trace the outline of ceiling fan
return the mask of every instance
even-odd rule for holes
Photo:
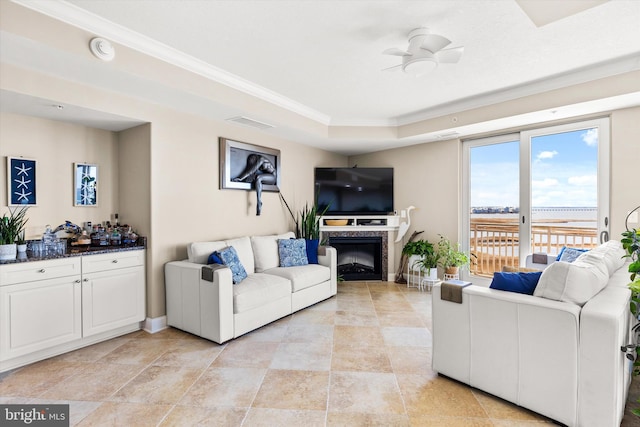
[[[406,73],[418,76],[423,75],[431,71],[437,67],[439,63],[455,63],[459,61],[465,47],[458,47],[443,49],[451,43],[450,40],[442,36],[430,33],[429,29],[424,27],[412,30],[409,34],[409,45],[406,51],[398,48],[390,48],[383,51],[383,54],[398,56],[402,56],[402,63],[385,69],[382,71],[390,71],[401,69]]]

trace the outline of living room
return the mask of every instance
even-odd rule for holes
[[[285,233],[294,227],[289,213],[276,192],[264,192],[262,214],[257,217],[255,192],[220,189],[219,137],[223,137],[281,151],[282,173],[281,192],[291,206],[297,209],[314,200],[314,167],[327,166],[394,167],[396,209],[417,206],[411,217],[413,230],[425,230],[425,237],[434,241],[440,233],[458,240],[462,207],[462,138],[451,136],[421,143],[370,150],[391,134],[420,139],[421,135],[445,133],[456,119],[456,127],[501,120],[507,117],[619,97],[635,97],[635,104],[592,112],[582,112],[559,119],[550,114],[536,126],[603,116],[611,118],[610,235],[614,238],[623,232],[626,213],[638,205],[637,191],[632,186],[638,161],[637,139],[640,129],[638,52],[626,71],[589,80],[566,82],[562,87],[458,111],[396,127],[328,126],[301,114],[250,95],[122,45],[117,45],[117,61],[104,63],[94,58],[87,45],[96,33],[66,23],[17,2],[0,2],[2,38],[0,97],[14,108],[0,112],[0,155],[37,159],[40,177],[38,205],[29,209],[28,238],[40,238],[47,224],[102,222],[117,212],[122,220],[135,226],[138,233],[148,238],[146,281],[147,327],[151,330],[162,329],[165,312],[164,264],[186,258],[186,247],[189,242],[222,239],[232,236]],[[94,208],[74,207],[71,168],[74,161],[100,164],[100,203]],[[105,67],[124,78],[134,77],[151,96],[160,85],[185,103],[181,110],[153,96],[146,99],[117,90],[117,80],[110,89],[89,82],[104,80]],[[248,110],[250,116],[265,122],[287,122],[293,135],[302,135],[296,139],[210,117],[220,100],[239,115]],[[303,143],[321,139],[352,139],[360,147],[351,153]],[[19,112],[24,103],[48,110],[46,116]],[[94,74],[76,73],[74,62],[89,63]],[[395,244],[390,255],[397,269],[401,247]],[[514,130],[507,126],[495,131],[478,131],[474,137]],[[51,59],[46,50],[64,59],[65,65]],[[0,187],[6,187],[7,172],[0,174]],[[90,124],[93,117],[100,118],[100,126]],[[86,115],[86,122],[76,122],[78,117]],[[109,125],[126,130],[107,130]]]

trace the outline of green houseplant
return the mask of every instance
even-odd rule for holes
[[[409,257],[410,257],[409,266],[417,265],[420,269],[428,274],[431,274],[431,268],[437,268],[438,262],[438,254],[433,245],[433,244],[424,239],[418,239],[420,240],[410,241],[405,244],[401,252]],[[411,257],[414,257],[412,261]]]
[[[640,229],[628,228],[628,221],[631,214],[640,209],[640,205],[629,213],[625,220],[625,227],[626,231],[622,233],[622,237],[621,242],[626,253],[623,257],[631,259],[628,269],[631,281],[628,285],[631,291],[631,300],[630,309],[635,319],[638,319],[640,315]],[[640,328],[640,323],[636,322],[632,329],[636,337],[634,337],[634,343],[622,347],[621,351],[625,353],[627,358],[633,362],[633,376],[640,375],[640,347],[637,343],[637,335]],[[630,411],[636,416],[640,416],[640,408],[636,407]],[[640,403],[640,398],[637,402]]]
[[[441,235],[437,245],[437,250],[439,258],[439,265],[444,269],[446,274],[457,275],[460,268],[469,265],[470,259],[467,254],[459,249],[459,243],[454,244],[446,237]]]
[[[27,221],[26,214],[28,206],[20,206],[13,209],[9,208],[9,214],[4,214],[2,218],[0,218],[0,259],[4,260],[11,259],[15,259],[17,250],[16,249],[16,244],[21,238],[24,242],[24,228]]]

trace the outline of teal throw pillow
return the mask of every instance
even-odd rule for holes
[[[542,271],[537,272],[495,272],[490,288],[500,290],[525,294],[533,295],[535,289],[542,273]]]
[[[278,239],[278,250],[280,262],[280,267],[287,267],[307,265],[309,263],[307,256],[305,239]]]
[[[216,251],[217,255],[222,261],[222,263],[230,269],[232,273],[232,279],[234,284],[238,284],[247,277],[246,271],[240,261],[237,254],[236,250],[231,246],[220,250]]]

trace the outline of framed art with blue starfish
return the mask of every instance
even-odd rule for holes
[[[8,206],[17,206],[24,205],[33,206],[37,205],[36,182],[36,160],[19,157],[7,157],[7,185],[8,191],[7,198]]]
[[[74,206],[97,206],[98,202],[98,165],[81,163],[74,163]]]

